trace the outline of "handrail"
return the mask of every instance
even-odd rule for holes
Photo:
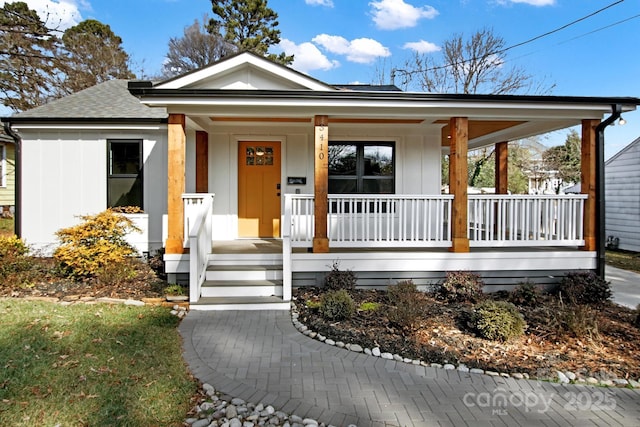
[[[483,194],[483,195],[468,195],[468,216],[469,224],[468,235],[471,247],[516,246],[575,246],[584,244],[584,204],[588,195],[499,195]]]
[[[188,237],[190,249],[189,290],[189,301],[193,303],[197,302],[200,296],[202,284],[204,283],[206,276],[206,271],[211,251],[212,227],[212,218],[214,194],[199,194],[198,200],[200,200],[199,207],[195,216],[190,222],[191,226],[188,233]]]

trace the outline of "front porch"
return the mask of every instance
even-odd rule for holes
[[[596,251],[584,250],[584,205],[587,195],[530,196],[520,195],[470,195],[467,208],[469,252],[452,252],[452,195],[426,196],[376,195],[358,196],[329,195],[327,220],[328,252],[313,252],[315,215],[313,195],[285,194],[281,239],[247,239],[212,241],[214,195],[184,195],[185,229],[187,254],[165,254],[167,271],[188,275],[192,309],[244,309],[255,308],[288,309],[293,287],[323,284],[324,277],[334,263],[357,274],[359,287],[383,288],[400,280],[412,279],[422,289],[442,281],[447,271],[467,270],[476,272],[483,277],[489,291],[508,289],[525,280],[546,284],[556,283],[568,271],[596,268]]]

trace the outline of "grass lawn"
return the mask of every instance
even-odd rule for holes
[[[14,220],[12,219],[4,218],[0,218],[0,236],[10,236],[14,235]]]
[[[638,253],[626,251],[615,251],[607,250],[605,257],[606,264],[619,268],[632,271],[639,272],[640,274],[640,254]]]
[[[149,306],[140,307],[101,304],[64,306],[52,303],[14,299],[0,299],[0,370],[0,419],[2,425],[21,426],[45,425],[52,426],[180,426],[190,408],[190,401],[198,387],[190,376],[181,356],[181,342],[176,328],[178,319],[170,314],[168,308]]]

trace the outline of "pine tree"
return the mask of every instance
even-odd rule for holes
[[[59,86],[58,91],[61,96],[76,92],[111,79],[127,79],[135,77],[128,67],[129,57],[122,47],[122,39],[111,30],[110,26],[93,19],[88,19],[66,30],[62,37],[65,52],[61,59],[64,64],[64,76]]]
[[[212,34],[223,34],[225,40],[237,46],[240,51],[249,51],[268,58],[279,63],[287,65],[293,63],[293,56],[287,56],[284,52],[278,55],[267,53],[270,47],[280,42],[280,30],[276,29],[279,24],[277,20],[278,14],[267,6],[267,0],[211,0],[213,13],[218,17],[210,20],[207,29]]]
[[[54,84],[53,78],[59,71],[59,63],[56,57],[56,53],[60,46],[60,41],[45,24],[34,10],[29,9],[26,3],[22,2],[6,3],[0,10],[0,95],[2,104],[16,111],[23,111],[43,104],[52,98],[51,88]]]

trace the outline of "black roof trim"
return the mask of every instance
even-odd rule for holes
[[[101,118],[87,117],[69,118],[47,117],[0,117],[0,121],[13,124],[26,123],[32,124],[45,123],[66,123],[70,124],[79,123],[92,123],[115,124],[164,124],[168,123],[168,118]]]
[[[640,98],[630,97],[608,97],[574,96],[515,95],[460,94],[439,94],[414,92],[374,91],[324,91],[302,90],[245,90],[223,89],[160,89],[139,85],[129,86],[129,90],[132,95],[139,97],[185,97],[200,98],[223,97],[248,98],[277,98],[286,99],[307,98],[330,99],[373,100],[422,101],[488,101],[558,103],[609,104],[640,105]]]

